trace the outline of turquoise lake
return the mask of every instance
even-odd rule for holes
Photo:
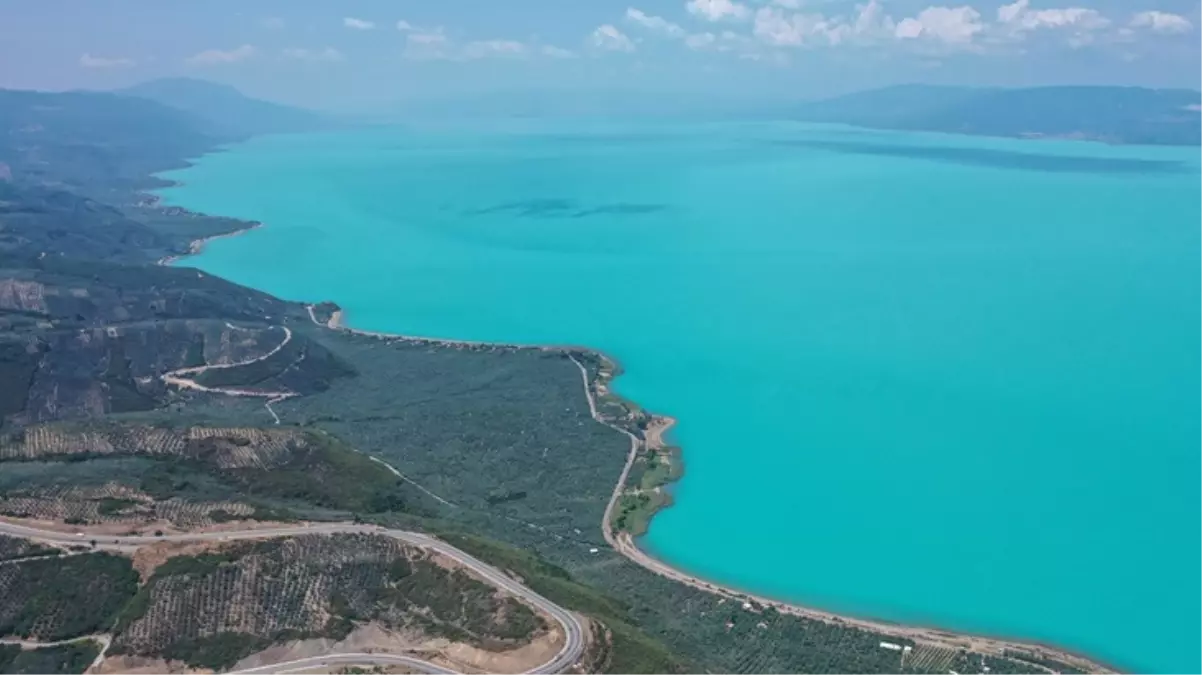
[[[1197,672],[1202,666],[1200,435],[1200,203],[1199,150],[882,132],[784,123],[511,122],[443,124],[261,138],[203,158],[170,177],[186,184],[163,191],[166,201],[203,212],[261,220],[266,227],[210,243],[201,255],[181,262],[293,300],[338,302],[355,328],[425,336],[591,346],[624,364],[618,390],[652,410],[679,418],[672,439],[683,447],[687,474],[675,488],[676,504],[656,518],[643,544],[652,554],[698,575],[786,600],[859,615],[1053,643],[1131,670]]]

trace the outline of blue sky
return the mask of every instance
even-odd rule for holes
[[[250,93],[284,101],[332,109],[369,108],[412,99],[514,90],[692,92],[739,98],[807,98],[902,82],[1020,85],[1076,83],[1198,87],[1200,76],[1199,5],[1192,0],[952,0],[946,4],[921,0],[371,0],[339,2],[296,0],[161,2],[126,0],[6,0],[0,6],[0,87],[54,89],[116,87],[160,76],[185,75],[231,83]]]

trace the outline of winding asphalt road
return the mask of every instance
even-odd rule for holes
[[[250,540],[316,534],[362,533],[389,536],[411,545],[429,549],[463,564],[488,582],[522,599],[551,617],[562,626],[565,637],[564,645],[552,659],[528,672],[533,673],[559,673],[571,667],[580,659],[585,647],[585,628],[577,616],[522,585],[501,571],[440,540],[420,533],[389,529],[378,526],[341,523],[318,523],[306,525],[223,532],[168,534],[161,536],[115,536],[83,534],[46,530],[0,521],[0,533],[46,543],[73,544],[96,541],[98,548],[128,549],[160,542],[184,542]],[[281,668],[304,670],[322,667],[327,664],[352,664],[399,665],[430,673],[450,673],[455,672],[438,665],[410,657],[384,654],[333,654],[241,671],[245,673],[281,672]]]

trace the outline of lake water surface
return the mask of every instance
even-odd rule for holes
[[[355,328],[429,336],[594,346],[625,366],[618,390],[649,408],[679,418],[673,439],[683,447],[688,475],[675,487],[676,505],[656,518],[644,544],[654,555],[701,576],[790,601],[868,616],[1051,642],[1130,669],[1198,672],[1200,664],[1200,262],[1199,151],[891,133],[779,123],[661,124],[509,122],[489,125],[394,128],[256,139],[170,175],[187,184],[163,192],[168,201],[197,210],[264,221],[266,227],[212,244],[185,263],[292,300],[338,302]]]

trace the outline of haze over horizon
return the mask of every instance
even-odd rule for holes
[[[1199,5],[1182,0],[1015,0],[974,0],[941,4],[936,0],[603,0],[586,4],[539,0],[500,4],[450,0],[436,4],[367,0],[335,6],[310,0],[261,2],[250,8],[225,0],[198,5],[128,5],[111,0],[83,3],[52,0],[0,9],[0,87],[49,90],[118,88],[160,77],[193,77],[234,85],[250,95],[320,109],[350,112],[373,111],[413,100],[518,91],[671,94],[694,93],[744,101],[813,98],[901,83],[1000,85],[1105,84],[1197,88],[1199,80]]]

